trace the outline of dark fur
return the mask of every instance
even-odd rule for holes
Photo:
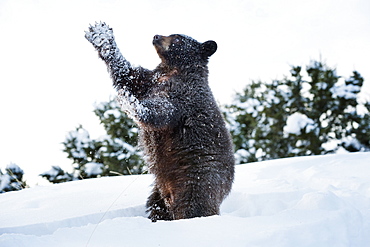
[[[221,203],[230,192],[234,176],[234,160],[231,140],[220,111],[214,99],[208,84],[208,59],[218,48],[214,41],[200,43],[189,37],[182,35],[172,35],[167,37],[156,35],[152,41],[162,61],[155,70],[151,71],[140,67],[132,67],[128,61],[121,55],[115,43],[112,30],[104,23],[98,23],[86,32],[86,37],[95,47],[106,64],[113,80],[113,84],[119,93],[121,102],[128,113],[139,124],[140,134],[140,143],[143,148],[150,171],[155,177],[153,192],[148,199],[147,204],[150,219],[154,221],[180,219],[214,215],[219,214],[219,208]]]

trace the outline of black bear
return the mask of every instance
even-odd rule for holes
[[[213,41],[208,41],[201,43],[187,36],[176,34],[168,36],[154,35],[153,44],[162,62],[153,71],[140,67],[133,67],[121,54],[115,42],[112,29],[104,23],[97,23],[90,27],[85,36],[98,52],[100,57],[106,64],[114,85],[118,92],[121,106],[139,126],[139,142],[144,152],[149,171],[155,175],[154,188],[146,203],[151,221],[164,220],[172,220],[215,215],[220,213],[220,205],[231,190],[234,177],[234,160],[232,142],[221,113],[218,107],[208,84],[208,58],[216,52],[217,44]]]

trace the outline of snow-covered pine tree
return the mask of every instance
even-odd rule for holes
[[[138,128],[131,118],[128,117],[126,113],[123,112],[117,100],[113,98],[112,100],[98,104],[94,112],[99,118],[107,133],[105,137],[99,138],[102,145],[99,153],[103,164],[108,167],[110,172],[117,172],[124,175],[135,174],[140,174],[145,170],[144,163],[141,157],[141,152],[138,147]]]
[[[54,183],[60,183],[69,181],[78,180],[76,179],[74,174],[66,172],[61,168],[58,166],[52,166],[52,168],[48,171],[45,172],[39,175],[41,176],[48,180],[49,182]]]
[[[21,190],[27,187],[27,185],[25,181],[23,181],[23,177],[24,173],[22,169],[17,165],[13,163],[10,164],[6,166],[5,173],[3,173],[0,169],[0,193],[3,193],[11,191],[16,191]]]
[[[94,140],[90,138],[89,132],[80,125],[74,130],[68,133],[63,143],[64,147],[63,151],[67,153],[67,157],[73,161],[73,173],[66,172],[59,167],[55,166],[49,171],[40,175],[53,183],[57,183],[86,178],[94,178],[102,176],[112,176],[120,174],[126,175],[135,174],[141,174],[144,170],[144,164],[141,158],[140,152],[137,146],[138,130],[132,120],[126,116],[115,99],[112,99],[107,102],[103,102],[96,105],[94,112],[99,118],[105,129],[106,135]]]
[[[290,76],[280,80],[275,80],[269,83],[253,82],[245,88],[243,93],[237,94],[233,104],[226,106],[226,117],[229,123],[235,146],[237,159],[241,163],[286,157],[332,153],[343,151],[365,151],[370,150],[370,104],[360,99],[359,95],[364,80],[358,72],[354,71],[352,76],[345,80],[337,74],[335,70],[318,61],[312,61],[306,68],[305,73],[300,66],[292,67]]]

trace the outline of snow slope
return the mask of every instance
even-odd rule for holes
[[[151,175],[115,177],[87,180],[42,187],[37,187],[16,192],[11,192],[0,195],[1,212],[0,217],[0,246],[10,247],[15,246],[191,246],[300,246],[356,246],[365,247],[370,246],[370,153],[356,153],[283,159],[249,164],[237,166],[235,183],[232,192],[222,205],[221,216],[152,223],[146,218],[144,204],[150,191]]]

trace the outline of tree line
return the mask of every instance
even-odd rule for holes
[[[292,66],[289,74],[282,79],[269,82],[253,81],[245,86],[244,90],[235,95],[231,104],[223,105],[221,108],[233,139],[235,150],[235,156],[238,164],[288,157],[315,155],[344,152],[370,151],[370,103],[360,95],[364,80],[360,73],[355,71],[348,77],[339,76],[335,68],[331,68],[321,61],[312,61],[304,68],[297,66]],[[68,133],[63,143],[64,151],[72,162],[73,172],[66,172],[58,166],[52,166],[50,170],[45,172],[40,175],[52,183],[58,183],[75,180],[108,176],[139,174],[146,172],[147,168],[141,157],[141,152],[137,145],[138,129],[134,123],[120,108],[115,98],[96,105],[94,112],[104,127],[107,134],[97,139],[91,139],[87,130],[80,125]],[[0,192],[23,189],[27,185],[22,180],[23,172],[20,168],[15,170],[14,164],[3,173],[0,169]],[[18,185],[13,181],[20,181]]]

